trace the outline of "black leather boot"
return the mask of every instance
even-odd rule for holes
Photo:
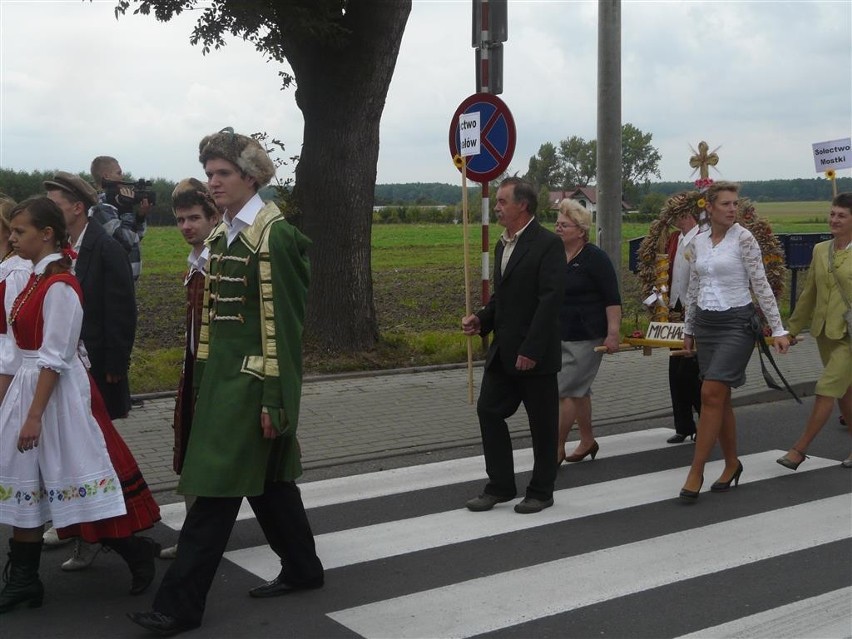
[[[153,580],[156,572],[154,560],[159,554],[161,546],[148,537],[131,536],[124,538],[102,539],[100,543],[116,552],[127,562],[132,578],[130,595],[138,595],[142,593],[149,587]]]
[[[22,542],[11,539],[9,557],[3,572],[3,579],[5,585],[0,595],[0,614],[10,611],[18,604],[24,603],[33,608],[41,607],[43,599],[44,587],[38,576],[42,545],[42,541],[34,542]]]

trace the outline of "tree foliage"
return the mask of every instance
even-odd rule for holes
[[[190,42],[201,46],[204,53],[224,47],[228,33],[250,42],[270,62],[289,63],[293,75],[279,70],[284,86],[296,83],[296,102],[304,117],[303,144],[296,170],[292,196],[288,201],[292,220],[311,238],[312,281],[306,317],[306,339],[310,346],[329,351],[356,351],[372,349],[378,339],[378,324],[373,298],[370,236],[381,117],[412,0],[173,0],[119,0],[116,16],[131,10],[165,22],[187,10],[201,9]]]
[[[537,154],[530,158],[527,172],[524,178],[541,188],[556,189],[561,188],[564,182],[563,177],[563,171],[560,158],[558,157],[557,150],[554,144],[548,142],[541,145]]]
[[[559,154],[563,168],[563,183],[562,188],[566,189],[576,186],[586,186],[595,179],[596,171],[597,140],[591,140],[587,141],[577,136],[573,136],[559,142]]]
[[[566,190],[579,186],[587,186],[596,180],[597,140],[587,140],[578,136],[572,136],[560,141],[557,146],[549,142],[542,145],[537,155],[530,158],[526,177],[539,187],[545,186],[550,189]],[[622,126],[622,189],[626,199],[635,199],[641,190],[646,191],[651,176],[659,177],[659,164],[661,156],[658,150],[651,144],[652,134],[643,132],[632,124],[627,123]]]

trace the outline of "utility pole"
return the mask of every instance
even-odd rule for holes
[[[596,242],[610,257],[620,282],[621,274],[622,171],[621,166],[622,155],[621,90],[621,45],[620,40],[621,18],[621,0],[598,0],[598,62],[597,129],[597,195]]]
[[[476,81],[477,92],[499,95],[503,90],[503,44],[508,38],[507,0],[472,0],[472,45],[475,49]],[[490,299],[489,234],[489,182],[481,182],[481,301],[484,306]],[[484,351],[487,344],[487,338],[483,338]]]

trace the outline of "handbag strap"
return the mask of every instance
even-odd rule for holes
[[[833,239],[829,245],[828,268],[829,272],[833,275],[837,284],[839,292],[848,310],[851,308],[850,302],[845,293],[844,289],[835,269],[833,264],[834,254],[835,252]]]
[[[787,390],[797,403],[802,404],[802,402],[785,378],[778,367],[775,361],[770,348],[764,339],[762,333],[756,334],[756,343],[759,356],[762,375],[768,387],[777,390]],[[783,383],[783,388],[777,384],[771,375],[764,362],[764,355],[765,355]]]

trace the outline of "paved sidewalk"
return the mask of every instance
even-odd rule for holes
[[[480,443],[475,407],[467,402],[467,368],[435,367],[429,369],[307,378],[303,390],[299,437],[306,469],[363,460]],[[667,377],[668,350],[655,348],[651,356],[634,351],[605,356],[593,389],[594,426],[618,427],[638,420],[671,415]],[[115,421],[117,427],[133,452],[152,491],[174,490],[177,479],[172,470],[173,431],[171,427],[174,397],[145,398],[144,406],[134,409],[128,418]],[[822,370],[815,341],[807,337],[787,354],[775,356],[777,363],[791,385],[801,394],[810,395]],[[746,385],[733,391],[735,406],[787,398],[788,394],[767,389],[760,371],[759,359],[755,353],[749,364]],[[514,437],[527,435],[526,414],[521,409],[509,422]],[[478,394],[482,370],[474,368],[475,398]]]

